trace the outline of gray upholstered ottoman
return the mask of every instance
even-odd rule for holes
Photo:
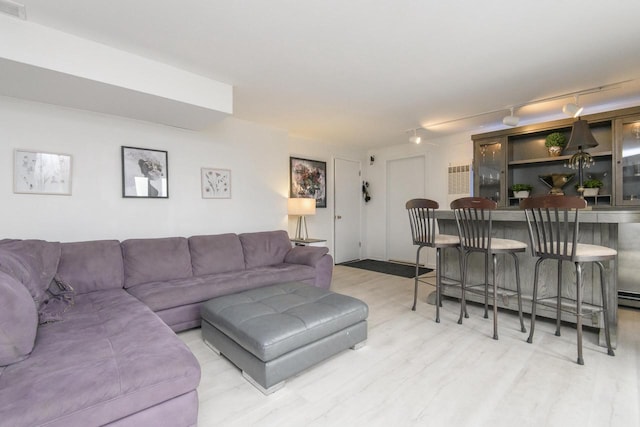
[[[222,354],[243,371],[243,376],[264,393],[268,394],[280,388],[286,379],[347,348],[359,348],[367,339],[367,324],[368,306],[360,300],[308,285],[295,282],[269,286],[213,299],[203,304],[201,309],[202,321],[202,334],[204,341],[218,353]]]

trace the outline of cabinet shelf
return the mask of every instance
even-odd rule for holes
[[[601,194],[594,196],[584,196],[584,198],[587,202],[589,206],[611,206],[612,196],[609,194]],[[508,197],[508,202],[509,202],[508,206],[518,206],[521,198],[512,197]]]
[[[573,155],[562,155],[564,156],[550,157],[536,158],[520,160],[511,161],[507,164],[510,166],[517,165],[525,165],[537,163],[549,163],[565,161],[570,159]],[[613,155],[611,151],[606,151],[604,152],[590,153],[592,157],[604,157]]]
[[[584,196],[584,199],[587,201],[588,205],[599,206],[597,205],[602,205],[611,206],[612,196],[608,194],[598,194],[600,195],[592,196]]]

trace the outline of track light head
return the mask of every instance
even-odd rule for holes
[[[519,123],[519,117],[515,116],[505,116],[503,119],[503,124],[509,126],[514,127],[518,125]]]
[[[514,115],[514,109],[515,108],[511,107],[509,116],[505,116],[502,121],[504,125],[514,127],[518,125],[519,123],[519,117],[515,116]]]
[[[580,106],[575,103],[568,103],[563,106],[562,111],[567,115],[575,118],[579,116],[582,112],[584,108]]]
[[[421,137],[417,135],[417,130],[415,129],[413,129],[413,134],[409,139],[410,142],[416,144],[420,144],[421,142]]]
[[[575,118],[579,116],[582,112],[584,108],[580,106],[578,102],[578,95],[576,95],[575,98],[575,102],[573,103],[568,103],[564,105],[562,109],[563,113],[567,115]]]

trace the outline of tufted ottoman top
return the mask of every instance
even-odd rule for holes
[[[366,319],[368,314],[368,306],[358,299],[297,282],[274,285],[216,298],[204,303],[201,309],[202,319],[212,325],[262,361],[267,362],[291,351],[323,338]]]

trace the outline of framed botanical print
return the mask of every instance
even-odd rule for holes
[[[202,198],[209,199],[218,199],[231,198],[231,170],[226,169],[206,168],[201,168],[201,178]]]
[[[70,155],[21,150],[16,149],[14,153],[14,192],[28,194],[71,195],[72,189],[71,183],[72,159]]]

